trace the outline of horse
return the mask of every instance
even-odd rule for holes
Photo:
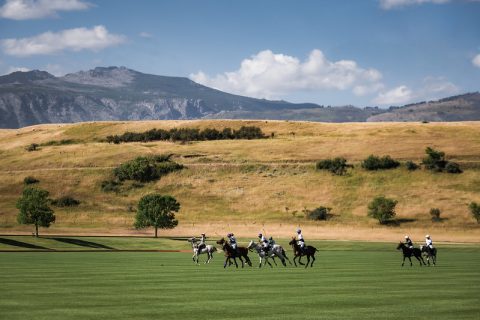
[[[217,244],[222,245],[222,250],[224,251],[226,259],[225,260],[224,267],[225,269],[229,261],[231,265],[230,259],[234,258],[233,259],[236,267],[238,268],[238,264],[237,263],[236,258],[239,258],[242,264],[242,269],[244,266],[244,262],[242,258],[243,257],[244,258],[246,263],[251,267],[252,265],[251,261],[248,256],[248,249],[244,247],[237,247],[237,249],[236,250],[231,247],[224,238],[219,239],[221,240],[216,241]]]
[[[421,251],[419,248],[415,248],[411,249],[404,244],[405,243],[400,242],[397,247],[397,250],[402,250],[403,254],[403,258],[402,267],[404,266],[405,258],[408,258],[412,267],[412,263],[411,256],[413,256],[419,261],[420,265],[420,266],[425,265],[425,263],[423,259]]]
[[[271,257],[273,260],[275,256],[279,257],[283,265],[286,266],[285,259],[285,257],[283,253],[284,252],[283,248],[279,245],[275,245],[270,248],[268,252],[269,253],[265,253],[264,249],[260,244],[256,243],[252,240],[247,247],[247,249],[256,251],[259,257],[260,260],[259,269],[262,265],[262,261],[263,263],[263,264],[267,263],[272,267],[271,263],[267,259]],[[263,261],[265,258],[264,262]]]
[[[207,245],[199,251],[197,241],[195,237],[194,237],[187,240],[189,243],[190,241],[192,245],[193,253],[192,259],[198,266],[199,259],[199,255],[203,254],[207,254],[207,259],[204,264],[210,263],[210,262],[213,258],[213,253],[217,251],[216,247],[211,245]]]
[[[310,256],[312,259],[312,261],[310,265],[312,267],[315,260],[315,255],[316,251],[320,251],[314,247],[309,245],[309,246],[304,247],[304,250],[302,250],[295,237],[292,237],[292,239],[289,243],[292,247],[293,248],[294,256],[293,260],[296,267],[297,267],[296,260],[298,257],[299,259],[299,264],[304,264],[300,261],[302,256],[307,256],[307,262],[305,266],[305,268],[307,268],[310,262]]]
[[[432,260],[433,266],[437,265],[436,264],[436,260],[437,250],[436,248],[430,248],[430,247],[426,245],[422,245],[420,248],[421,252],[424,254],[427,259],[427,263],[429,267],[430,265],[430,257]]]

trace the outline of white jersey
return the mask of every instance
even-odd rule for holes
[[[426,239],[426,245],[430,247],[434,246],[433,245],[433,241],[430,239]]]
[[[303,242],[304,240],[303,236],[301,233],[297,235],[297,240]]]

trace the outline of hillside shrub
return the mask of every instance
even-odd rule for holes
[[[104,192],[119,192],[121,184],[119,181],[115,180],[105,180],[101,182],[101,190]]]
[[[39,150],[39,145],[35,143],[33,143],[25,147],[25,150],[29,152],[35,151]]]
[[[437,222],[441,221],[440,214],[441,216],[441,212],[440,209],[436,208],[431,208],[430,211],[431,218],[433,222]]]
[[[469,208],[473,217],[477,220],[477,223],[480,223],[480,206],[479,204],[475,202],[471,202],[469,206]]]
[[[426,169],[437,172],[441,172],[445,171],[448,173],[458,174],[463,172],[460,167],[458,163],[450,162],[445,159],[445,153],[434,149],[429,147],[427,147],[425,151],[427,155],[422,161],[422,162]]]
[[[147,182],[159,179],[163,176],[175,171],[183,169],[183,165],[177,163],[170,160],[170,156],[154,156],[152,157],[138,157],[125,163],[114,169],[114,175],[119,181],[132,180],[140,182]]]
[[[323,207],[325,206],[321,206],[311,211],[308,211],[306,215],[308,219],[313,220],[328,220],[328,219],[330,216],[331,208]]]
[[[197,141],[222,140],[235,139],[260,139],[267,138],[259,127],[251,126],[243,126],[237,130],[233,130],[230,128],[225,128],[221,131],[213,128],[207,128],[202,130],[194,128],[174,128],[169,130],[159,129],[153,129],[143,132],[138,133],[132,132],[126,132],[121,135],[111,135],[106,137],[106,142],[111,143],[118,144],[122,142],[137,142],[160,141],[178,141],[182,142]]]
[[[371,155],[363,161],[362,162],[361,166],[365,169],[371,171],[376,170],[380,170],[397,168],[400,164],[399,162],[393,159],[388,155],[383,157],[379,157],[374,155]]]
[[[69,207],[78,206],[80,203],[80,201],[70,196],[62,196],[62,197],[55,199],[51,201],[51,204],[57,207]]]
[[[452,162],[448,162],[445,168],[445,171],[449,173],[458,174],[463,172],[460,167],[458,163]]]
[[[396,216],[395,208],[398,201],[384,197],[385,196],[378,196],[372,200],[368,206],[368,216],[376,219],[382,224],[386,224],[390,220]]]
[[[331,159],[327,159],[319,161],[316,164],[316,169],[319,170],[327,170],[336,175],[344,175],[346,172],[348,167],[352,167],[351,166],[347,164],[347,160],[345,158],[337,157],[338,158]]]
[[[25,185],[27,185],[39,183],[39,180],[31,176],[26,176],[28,177],[25,177],[23,182],[24,182]]]
[[[414,171],[418,169],[419,168],[419,164],[418,166],[415,162],[409,160],[409,161],[406,162],[405,165],[407,169],[407,170],[412,171]]]

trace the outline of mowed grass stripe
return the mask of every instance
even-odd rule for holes
[[[478,319],[480,308],[478,304],[480,248],[470,246],[468,251],[446,248],[440,250],[438,267],[400,267],[401,254],[394,251],[377,251],[378,244],[372,244],[369,252],[367,244],[362,244],[363,251],[320,251],[314,269],[287,267],[268,268],[223,269],[222,255],[216,255],[213,264],[194,266],[189,253],[0,253],[2,296],[0,300],[0,319],[23,319],[33,316],[37,319],[295,319],[401,319],[407,318],[438,319]],[[251,255],[255,266],[259,261]]]

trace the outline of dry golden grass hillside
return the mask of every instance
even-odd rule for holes
[[[40,180],[39,186],[48,190],[53,198],[69,194],[82,202],[75,209],[55,209],[58,221],[46,232],[88,234],[102,233],[141,234],[132,228],[135,206],[140,197],[152,191],[175,196],[183,206],[178,215],[180,226],[163,234],[191,234],[206,230],[211,234],[222,235],[229,229],[245,237],[256,235],[260,229],[277,236],[289,236],[297,226],[302,226],[311,238],[374,239],[393,240],[408,232],[419,238],[428,233],[437,234],[439,240],[464,241],[480,241],[480,231],[467,206],[471,201],[480,202],[480,122],[446,123],[354,123],[336,124],[278,121],[199,121],[103,122],[36,126],[12,130],[0,130],[0,233],[30,233],[30,226],[17,225],[15,203],[22,191],[24,178],[31,175]],[[184,144],[169,142],[127,143],[116,145],[100,142],[108,135],[132,131],[140,132],[153,128],[192,127],[199,128],[238,128],[243,125],[258,125],[268,135],[274,132],[274,138],[258,140],[203,141]],[[139,188],[131,188],[118,194],[101,192],[100,183],[109,177],[114,166],[139,155],[174,153],[174,160],[185,165],[186,169]],[[370,154],[391,156],[401,161],[412,160],[420,163],[427,145],[445,151],[448,159],[460,163],[465,172],[458,175],[421,170],[410,172],[403,167],[388,171],[366,172],[358,164]],[[368,202],[379,194],[398,199],[397,212],[398,226],[382,226],[366,216]],[[344,157],[357,166],[343,177],[315,171],[315,161],[338,156]],[[309,222],[303,215],[303,209],[313,209],[322,205],[332,208],[333,218],[325,222]],[[42,146],[39,151],[27,152],[24,147],[32,143],[40,143],[71,138],[75,143],[61,146]],[[433,206],[441,209],[444,220],[438,223],[431,222],[429,211]]]

